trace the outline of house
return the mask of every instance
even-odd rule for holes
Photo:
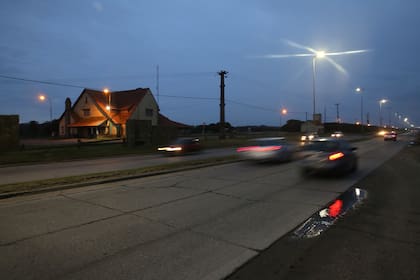
[[[119,91],[99,91],[85,88],[72,106],[71,101],[68,97],[65,102],[65,110],[59,120],[59,135],[62,137],[95,137],[99,135],[127,138],[127,125],[129,122],[150,127],[158,126],[161,121],[163,125],[176,126],[183,126],[183,124],[177,123],[172,121],[160,114],[158,105],[149,88],[138,88],[133,90]]]

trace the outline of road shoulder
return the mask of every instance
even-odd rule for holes
[[[310,239],[297,239],[286,235],[227,279],[330,279],[334,278],[345,279],[419,279],[420,275],[420,203],[420,177],[416,175],[420,169],[420,145],[406,148],[356,185],[368,191],[368,198],[362,206],[350,212],[333,226],[319,237]]]

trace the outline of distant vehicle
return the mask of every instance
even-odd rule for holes
[[[331,134],[331,137],[334,137],[339,138],[344,136],[343,132],[339,131],[335,131],[335,132]]]
[[[384,135],[384,141],[396,141],[397,139],[397,133],[393,131],[389,132],[386,132]]]
[[[261,138],[253,139],[248,146],[241,147],[237,149],[238,154],[244,159],[256,161],[289,161],[293,159],[293,155],[295,150],[294,145],[288,143],[284,137],[275,137],[271,138]]]
[[[305,176],[313,174],[322,174],[326,173],[335,174],[341,174],[356,171],[358,166],[358,158],[355,152],[357,148],[352,146],[345,140],[338,138],[318,138],[303,146],[304,157],[301,161],[301,173]]]
[[[168,146],[160,147],[159,146],[158,151],[160,151],[173,155],[190,153],[197,152],[201,150],[202,150],[202,146],[198,138],[178,138]]]
[[[311,132],[313,133],[308,133],[301,136],[301,141],[303,142],[310,141],[314,139],[318,138],[318,134],[315,132]]]
[[[382,130],[378,132],[377,135],[380,136],[384,136],[387,132],[388,131]]]

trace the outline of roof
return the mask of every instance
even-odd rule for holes
[[[104,93],[103,91],[99,91],[90,89],[85,89],[81,95],[84,93],[88,94],[96,103],[101,111],[106,115],[110,117],[114,123],[118,124],[122,124],[127,122],[131,115],[135,110],[138,105],[142,100],[146,94],[151,91],[147,88],[136,88],[138,89],[123,91],[112,91],[108,93]],[[105,108],[111,103],[111,112]]]
[[[84,119],[80,121],[70,124],[69,127],[95,127],[100,125],[104,123],[107,119],[104,117],[91,117],[93,118]]]
[[[181,123],[173,121],[168,118],[160,113],[159,112],[158,118],[158,122],[159,126],[171,127],[182,128],[188,128],[192,126]]]

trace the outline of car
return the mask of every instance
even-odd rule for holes
[[[383,137],[384,137],[384,141],[396,141],[397,139],[397,133],[394,131],[390,131],[392,132],[386,132]]]
[[[336,131],[332,133],[331,136],[331,137],[335,137],[339,138],[344,136],[343,132],[339,131]]]
[[[318,134],[315,132],[311,132],[313,133],[307,133],[301,136],[300,140],[303,142],[310,141],[316,138],[318,138]]]
[[[339,138],[320,138],[312,141],[302,147],[304,154],[304,156],[300,163],[300,166],[302,175],[307,176],[313,174],[342,174],[356,171],[358,166],[358,158],[355,151],[357,148],[350,145],[346,140]]]
[[[240,157],[246,160],[257,161],[261,162],[276,161],[289,161],[293,159],[294,152],[295,150],[294,145],[288,143],[284,137],[272,137],[270,138],[259,138],[250,140],[249,145],[242,147],[237,148],[237,151]]]
[[[197,138],[177,138],[177,139],[167,146],[160,147],[159,146],[158,151],[164,152],[166,154],[175,155],[191,153],[197,152],[202,150],[202,146],[199,139]]]

